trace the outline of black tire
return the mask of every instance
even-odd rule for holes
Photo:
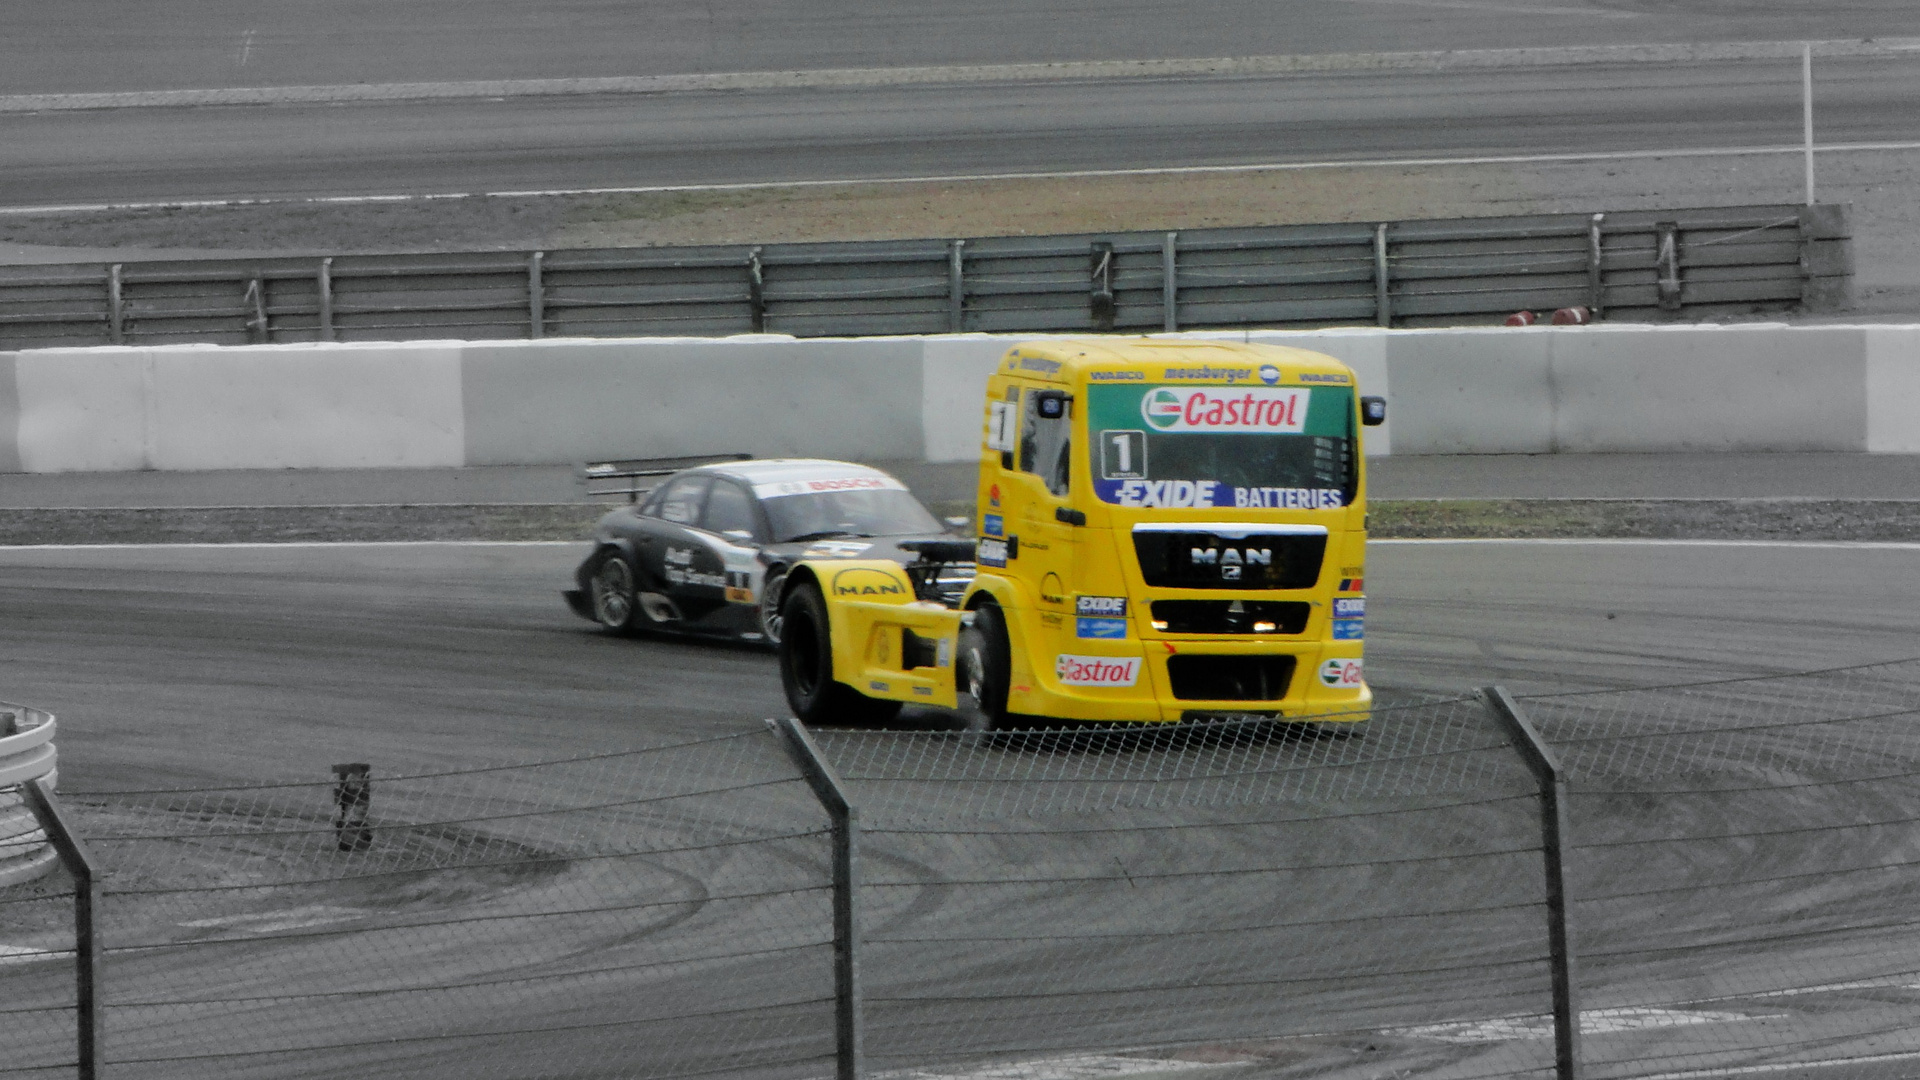
[[[609,548],[599,552],[587,578],[588,601],[595,620],[607,631],[618,634],[630,633],[639,623],[637,576],[631,562],[617,550]]]
[[[1003,616],[996,605],[988,603],[973,611],[972,625],[962,631],[959,640],[961,690],[971,701],[971,706],[960,710],[966,730],[981,731],[1005,730],[1010,727],[1007,705],[1010,682],[1010,645]]]
[[[899,713],[902,703],[869,698],[833,677],[831,636],[826,606],[817,583],[806,579],[787,589],[782,608],[782,635],[779,647],[780,672],[786,696],[795,716],[809,725],[832,724],[847,726],[877,725],[889,721]]]
[[[784,616],[783,609],[787,568],[777,565],[769,569],[764,577],[759,607],[759,616],[761,632],[768,643],[777,647],[780,643]]]

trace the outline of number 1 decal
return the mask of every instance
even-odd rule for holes
[[[1103,479],[1112,480],[1143,479],[1147,478],[1147,456],[1144,431],[1138,430],[1107,430],[1101,432],[1099,441],[1102,448],[1101,474]]]

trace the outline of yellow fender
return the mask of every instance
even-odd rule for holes
[[[828,614],[834,678],[869,698],[949,708],[956,707],[955,661],[962,614],[940,604],[916,600],[913,585],[900,565],[890,560],[801,561],[789,575],[790,584],[810,577],[820,588]]]

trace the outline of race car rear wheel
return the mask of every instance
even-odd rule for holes
[[[883,723],[897,715],[902,705],[898,702],[871,699],[833,678],[832,647],[826,604],[817,584],[808,579],[787,590],[782,609],[782,635],[778,647],[783,688],[795,716],[807,724],[832,724],[859,726]]]
[[[974,611],[972,625],[962,631],[959,638],[960,670],[960,688],[971,701],[970,706],[960,710],[965,729],[977,731],[1001,730],[1009,727],[1007,708],[1011,652],[1003,615],[996,604],[986,603]]]
[[[626,557],[616,550],[606,549],[597,555],[598,562],[589,575],[589,597],[594,618],[603,628],[616,633],[624,633],[633,629],[636,623],[637,601],[635,572]]]

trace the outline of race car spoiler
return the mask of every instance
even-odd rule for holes
[[[750,460],[753,455],[746,453],[719,454],[620,460],[584,463],[576,469],[576,480],[585,490],[586,496],[590,499],[624,496],[629,503],[637,502],[639,495],[651,491],[657,484],[657,479],[693,467],[720,462]],[[653,483],[642,483],[651,478]]]

